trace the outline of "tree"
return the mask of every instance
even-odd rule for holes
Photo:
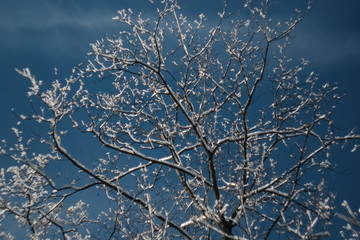
[[[347,215],[347,216],[340,213],[336,213],[336,214],[340,219],[344,220],[346,225],[343,226],[343,230],[340,231],[341,237],[345,239],[354,240],[359,239],[360,235],[360,221],[357,216],[360,212],[360,208],[358,209],[358,213],[354,212],[350,207],[347,201],[345,199],[341,205],[346,209]]]
[[[17,71],[31,82],[28,94],[33,112],[27,115],[20,115],[19,127],[13,128],[17,141],[12,144],[3,139],[0,154],[14,160],[14,165],[1,170],[0,208],[2,229],[12,220],[27,229],[28,238],[35,239],[273,239],[282,236],[289,239],[319,239],[330,235],[329,226],[335,213],[334,196],[326,186],[326,172],[331,169],[330,158],[331,149],[339,143],[352,142],[360,137],[352,131],[345,134],[338,132],[332,119],[334,107],[340,98],[334,85],[319,82],[316,74],[303,71],[308,63],[305,59],[297,63],[286,55],[292,32],[310,8],[307,4],[302,11],[294,11],[295,16],[284,21],[271,20],[269,15],[276,6],[268,0],[260,1],[246,0],[238,15],[229,13],[226,6],[218,15],[217,23],[211,27],[202,13],[195,20],[182,15],[180,7],[175,0],[165,0],[158,4],[150,1],[156,11],[156,17],[147,18],[134,14],[131,9],[119,11],[114,19],[123,26],[118,36],[105,38],[93,44],[88,63],[74,68],[73,75],[62,81],[55,79],[47,91],[28,69]],[[21,131],[21,124],[39,125],[39,130],[32,134]],[[12,240],[12,233],[5,229],[1,236]],[[85,146],[90,154],[79,152],[79,145]]]

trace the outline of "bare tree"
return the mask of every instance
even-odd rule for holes
[[[334,196],[326,187],[325,173],[331,167],[330,156],[332,146],[360,138],[355,132],[343,134],[337,132],[332,119],[334,107],[340,98],[334,85],[319,82],[316,74],[303,71],[308,63],[304,60],[297,63],[288,57],[286,50],[290,42],[289,36],[309,9],[307,4],[302,11],[296,10],[293,17],[280,22],[270,19],[271,9],[278,7],[267,0],[261,1],[246,0],[239,14],[231,14],[225,9],[219,13],[216,21],[208,22],[203,14],[194,19],[184,16],[176,0],[166,0],[159,4],[154,3],[156,16],[147,18],[134,14],[131,9],[119,11],[114,19],[123,26],[118,36],[105,38],[93,44],[88,63],[75,68],[73,75],[62,81],[55,79],[47,90],[27,69],[17,71],[30,80],[31,85],[28,94],[33,109],[31,114],[18,116],[23,120],[13,130],[18,141],[13,144],[3,141],[0,153],[15,160],[14,165],[0,172],[0,207],[3,232],[0,236],[10,239],[15,235],[5,228],[12,221],[27,230],[28,237],[34,239],[276,239],[317,239],[330,235],[329,226],[334,215]],[[39,129],[31,134],[21,131],[23,124],[37,125]]]
[[[342,205],[346,210],[346,215],[344,215],[340,213],[336,213],[336,214],[340,219],[344,220],[345,225],[343,227],[340,231],[340,234],[343,239],[354,240],[356,240],[360,238],[360,221],[358,217],[358,214],[360,214],[360,209],[359,207],[358,212],[354,212],[350,207],[347,201],[343,201]]]

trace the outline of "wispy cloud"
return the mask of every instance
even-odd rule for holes
[[[69,4],[59,4],[59,1],[52,1],[36,0],[34,1],[15,1],[19,5],[9,4],[0,8],[0,38],[1,48],[12,49],[18,51],[36,51],[43,54],[52,55],[60,52],[65,55],[70,55],[73,50],[83,47],[87,47],[89,42],[104,35],[115,30],[115,23],[111,18],[115,15],[116,10],[104,5],[100,8],[80,8],[78,4],[73,4],[69,1],[65,1]]]
[[[299,26],[297,33],[298,38],[295,40],[296,46],[296,50],[305,57],[310,59],[315,64],[322,66],[329,66],[348,64],[349,61],[356,62],[360,62],[360,29],[358,23],[358,10],[360,5],[359,1],[350,1],[346,4],[339,0],[333,0],[329,2],[323,1],[315,1],[313,10],[310,13]]]
[[[59,1],[54,1],[36,0],[34,1],[13,1],[19,4],[9,4],[0,9],[0,13],[2,17],[0,17],[0,23],[1,27],[46,29],[60,26],[75,25],[85,28],[98,28],[108,23],[111,19],[111,15],[115,14],[116,10],[109,8],[106,4],[96,8],[86,7],[81,8],[78,4],[65,0],[63,4],[59,4]]]
[[[311,60],[314,64],[319,65],[326,65],[330,66],[338,64],[342,64],[348,61],[356,61],[360,62],[360,47],[359,43],[360,37],[360,33],[355,32],[351,33],[344,33],[315,31],[301,31],[297,33],[298,37],[294,41],[294,49],[297,53],[297,55],[301,55],[305,58]]]

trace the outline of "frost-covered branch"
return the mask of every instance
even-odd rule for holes
[[[121,31],[117,36],[107,37],[92,44],[87,63],[74,68],[73,74],[64,80],[56,79],[48,86],[35,78],[28,68],[16,71],[30,81],[28,96],[31,102],[32,113],[18,115],[20,120],[13,129],[15,141],[3,140],[0,146],[0,156],[12,159],[13,165],[0,170],[0,224],[5,229],[9,222],[16,221],[25,229],[28,238],[41,239],[271,239],[285,236],[289,239],[320,239],[331,234],[331,217],[336,211],[335,196],[327,187],[326,172],[333,167],[331,151],[338,144],[346,144],[356,150],[360,136],[356,131],[340,131],[332,117],[336,105],[340,99],[337,87],[320,81],[317,75],[307,71],[308,61],[292,59],[286,53],[293,31],[309,10],[307,3],[289,19],[276,19],[272,12],[278,5],[269,0],[259,1],[246,0],[244,6],[236,5],[241,15],[231,12],[230,1],[214,20],[202,14],[186,17],[177,1],[167,0],[160,2],[150,1],[150,7],[155,10],[153,15],[135,14],[131,9],[119,11],[114,20],[119,23]],[[358,216],[344,203],[347,214],[336,214],[348,223],[340,235],[357,234]],[[10,239],[17,233],[0,233],[1,237]]]

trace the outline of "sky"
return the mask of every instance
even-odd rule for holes
[[[59,78],[68,76],[74,66],[84,61],[86,54],[90,49],[89,44],[108,35],[112,35],[121,30],[112,18],[118,10],[131,7],[135,11],[144,10],[144,0],[18,0],[0,0],[0,139],[7,138],[13,133],[9,129],[14,126],[17,120],[11,111],[12,107],[17,112],[27,111],[27,105],[26,92],[29,85],[23,78],[16,73],[15,68],[29,67],[38,79],[49,82],[54,78],[54,68],[58,68]],[[335,117],[338,126],[344,129],[356,128],[360,131],[360,81],[359,77],[360,61],[360,23],[360,0],[315,0],[312,10],[300,24],[295,33],[291,53],[297,58],[304,58],[310,60],[311,64],[309,70],[318,73],[322,81],[337,82],[341,92],[346,94],[338,108]],[[356,187],[360,182],[360,151],[351,154],[347,148],[342,150],[337,150],[333,155],[333,162],[337,164],[337,171],[329,174],[334,188],[338,193],[339,199],[347,199],[354,208],[360,208],[360,192]],[[197,15],[201,12],[215,12],[217,8],[222,6],[222,0],[184,0],[184,12]],[[4,166],[4,162],[0,158],[0,168]]]

